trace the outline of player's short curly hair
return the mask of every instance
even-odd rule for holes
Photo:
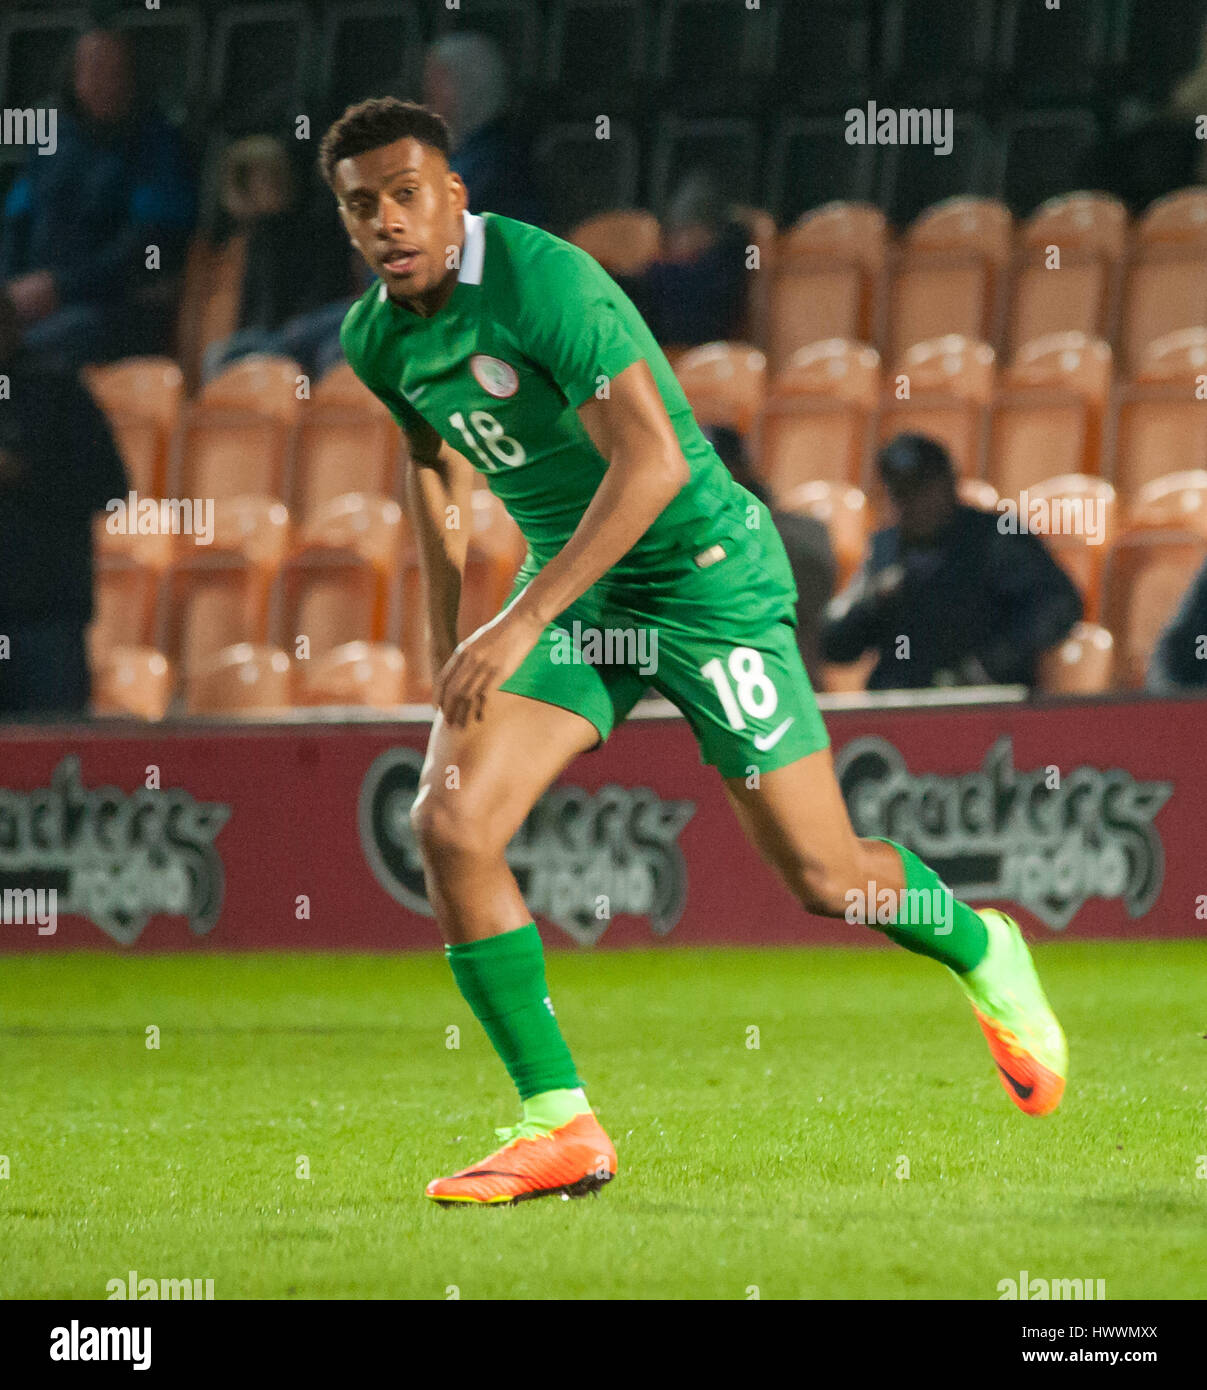
[[[391,97],[370,99],[349,107],[325,134],[320,147],[319,162],[323,177],[329,186],[334,187],[334,169],[340,161],[402,139],[413,138],[438,150],[447,158],[449,151],[449,132],[445,121],[430,109],[416,103]]]

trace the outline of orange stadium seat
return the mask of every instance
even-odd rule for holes
[[[470,557],[480,554],[494,573],[489,587],[494,598],[494,612],[500,608],[527,553],[527,544],[520,530],[500,500],[488,491],[475,491],[471,497],[472,514],[469,553]],[[492,611],[482,622],[495,615]]]
[[[1207,188],[1190,188],[1166,196],[1151,204],[1137,226],[1135,250],[1127,273],[1120,341],[1122,364],[1130,375],[1139,375],[1148,345],[1176,330],[1207,325]]]
[[[259,353],[237,361],[208,383],[186,414],[181,433],[177,491],[192,496],[224,498],[247,494],[284,498],[286,464],[294,425],[299,413],[298,384],[301,368],[292,360]]]
[[[765,387],[766,357],[760,350],[748,344],[729,342],[713,342],[690,349],[675,363],[675,373],[700,425],[727,425],[744,435],[749,433],[762,406]]]
[[[297,662],[294,666],[294,702],[300,706],[359,706],[375,708],[392,708],[405,702],[407,681],[405,657],[398,647],[385,643],[371,643],[359,640],[343,644],[309,662]]]
[[[96,515],[93,521],[94,548],[98,557],[125,557],[158,573],[164,570],[176,556],[180,538],[167,529],[139,533],[135,528],[144,503],[141,495],[133,523],[121,529],[111,531],[108,526],[114,515],[105,512]],[[159,499],[147,493],[147,500],[158,504]]]
[[[1004,204],[990,198],[955,197],[926,210],[914,221],[902,241],[891,276],[886,357],[895,362],[916,344],[952,334],[993,343],[998,339],[999,302],[1011,252],[1012,218]]]
[[[1037,684],[1041,693],[1087,695],[1103,693],[1111,688],[1114,663],[1114,639],[1107,629],[1091,622],[1078,622],[1063,642],[1043,653],[1038,661]]]
[[[290,664],[287,654],[279,648],[268,645],[242,642],[218,650],[185,680],[184,707],[192,714],[230,714],[242,717],[278,715],[291,707]]]
[[[123,556],[106,556],[99,559],[95,567],[94,586],[94,617],[87,636],[90,658],[94,668],[109,653],[119,648],[139,648],[153,645],[156,599],[160,576],[154,569]]]
[[[957,497],[962,504],[985,511],[996,511],[999,499],[999,495],[995,487],[988,481],[980,478],[960,477],[957,481]]]
[[[1135,526],[1176,526],[1185,529],[1207,533],[1207,469],[1195,469],[1170,474],[1153,480],[1139,489],[1130,512],[1129,523]]]
[[[939,441],[949,449],[959,475],[974,476],[980,475],[987,407],[992,396],[995,377],[995,355],[989,344],[953,334],[917,344],[904,354],[894,374],[885,381],[877,436],[882,443],[903,432],[923,434]],[[899,398],[906,387],[909,398]]]
[[[168,573],[160,593],[160,615],[161,645],[186,685],[221,649],[243,642],[263,643],[266,639],[267,617],[261,576],[254,566],[238,555],[220,554],[179,559]]]
[[[1015,354],[1025,344],[1053,333],[1076,331],[1093,338],[1111,338],[1128,232],[1127,208],[1117,199],[1100,193],[1074,192],[1048,200],[1028,219],[1020,234],[1010,306],[1009,345]]]
[[[269,574],[277,569],[289,551],[291,535],[290,517],[287,507],[275,497],[252,494],[241,494],[233,497],[216,499],[214,511],[214,536],[211,545],[213,552],[229,552],[245,557],[252,565]]]
[[[757,426],[754,453],[757,470],[777,499],[805,481],[817,479],[856,485],[861,479],[880,382],[880,356],[868,345],[833,338],[799,350],[774,380]]]
[[[591,255],[612,274],[637,275],[644,271],[659,255],[661,244],[661,229],[657,218],[651,212],[638,209],[626,209],[601,213],[582,221],[568,233],[567,239]]]
[[[1134,528],[1117,537],[1108,556],[1103,587],[1102,621],[1115,637],[1117,652],[1116,679],[1124,688],[1140,688],[1158,640],[1207,557],[1207,537],[1200,533],[1172,527]]]
[[[748,247],[753,247],[757,253],[757,267],[750,267],[749,288],[741,323],[738,329],[739,336],[764,351],[768,346],[773,278],[775,268],[778,233],[774,217],[765,209],[734,205],[730,214],[746,228],[749,238]]]
[[[857,487],[820,480],[803,483],[787,492],[777,504],[781,511],[811,515],[826,525],[837,563],[837,581],[840,588],[847,584],[863,560],[869,533],[869,512],[866,495]]]
[[[244,233],[237,233],[219,247],[200,236],[193,239],[188,251],[176,332],[176,353],[182,366],[187,389],[194,392],[200,381],[202,360],[205,349],[212,343],[229,337],[237,328],[249,237]]]
[[[475,491],[471,498],[473,510],[458,612],[458,639],[465,638],[498,614],[510,591],[527,548],[522,535],[498,498],[488,491]],[[434,674],[430,669],[426,609],[417,552],[413,545],[404,548],[400,588],[401,608],[399,644],[405,656],[408,699],[418,702],[430,699]]]
[[[1072,473],[1100,473],[1102,461],[1103,422],[1111,383],[1112,356],[1108,344],[1077,331],[1052,334],[1024,345],[1004,375],[992,405],[989,449],[988,476],[1003,494],[1015,493],[1045,478]]]
[[[1083,598],[1087,618],[1096,620],[1100,606],[1102,572],[1116,526],[1116,496],[1114,488],[1103,479],[1082,474],[1069,474],[1030,484],[1026,489],[1028,506],[1038,501],[1044,504],[1054,522],[1059,521],[1059,530],[1041,537],[1046,546],[1077,587]]]
[[[148,720],[164,719],[170,705],[173,691],[173,673],[169,662],[162,652],[150,647],[119,647],[108,650],[94,665],[92,671],[92,711],[97,716],[131,716]]]
[[[228,498],[247,493],[284,498],[288,437],[275,419],[243,413],[214,410],[190,414],[181,428],[176,483],[169,488],[175,496]]]
[[[316,385],[311,399],[300,412],[291,495],[293,509],[303,519],[312,515],[318,507],[347,492],[362,492],[394,497],[399,489],[398,466],[402,436],[388,408],[359,379],[347,363],[331,368]]]
[[[198,398],[199,405],[227,410],[242,410],[276,419],[286,426],[292,424],[298,414],[302,402],[298,394],[299,378],[304,376],[300,365],[291,359],[269,354],[251,354],[232,363],[205,385]]]
[[[1207,459],[1207,407],[1200,397],[1199,381],[1207,371],[1207,327],[1174,332],[1150,344],[1144,353],[1137,381],[1120,389],[1116,406],[1113,482],[1125,502],[1134,499],[1145,484],[1170,473],[1196,469]]]
[[[165,357],[137,357],[102,366],[86,367],[83,374],[88,387],[106,415],[124,461],[131,487],[142,496],[161,496],[164,490],[170,442],[179,418],[184,377],[177,363]]]
[[[838,202],[826,205],[802,216],[777,242],[772,272],[767,339],[769,360],[773,371],[782,369],[795,352],[818,342],[837,338],[871,342],[877,334],[877,308],[887,251],[887,225],[883,212],[867,204]]]
[[[372,494],[349,492],[337,496],[317,509],[304,524],[298,538],[299,548],[319,548],[345,551],[371,564],[379,572],[383,586],[397,569],[405,529],[402,509],[394,499]]]
[[[384,407],[382,415],[352,408],[316,406],[306,412],[298,432],[292,494],[297,514],[305,519],[336,497],[352,491],[395,496],[398,489],[398,465],[401,433]]]
[[[347,642],[357,640],[376,642],[384,639],[387,599],[382,589],[380,574],[374,565],[343,550],[335,551],[310,549],[292,557],[283,567],[276,582],[277,612],[276,628],[280,645],[296,659],[313,661]],[[309,656],[299,657],[297,639],[306,638]]]

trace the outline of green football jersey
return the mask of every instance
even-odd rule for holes
[[[384,283],[373,286],[347,313],[340,336],[348,362],[406,429],[420,417],[480,471],[520,528],[539,567],[564,547],[595,493],[607,466],[575,412],[628,366],[643,358],[648,363],[690,470],[690,480],[609,575],[620,582],[675,569],[708,546],[730,518],[755,500],[734,480],[700,430],[669,363],[631,301],[592,256],[537,227],[496,215],[464,214],[465,237],[457,283],[449,300],[429,319],[389,299]]]

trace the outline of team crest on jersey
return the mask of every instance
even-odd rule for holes
[[[476,380],[491,396],[502,399],[514,395],[518,389],[519,382],[518,373],[511,365],[500,359],[482,354],[474,354],[470,359],[470,368]]]

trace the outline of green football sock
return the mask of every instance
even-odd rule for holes
[[[542,943],[534,922],[479,941],[446,946],[446,953],[458,988],[488,1035],[524,1102],[548,1093],[571,1092],[582,1087],[571,1056],[554,1016],[546,981]],[[556,1099],[549,1102],[550,1113],[560,1114],[565,1105]],[[584,1101],[573,1114],[589,1108]]]
[[[868,922],[905,949],[932,958],[960,974],[972,969],[986,956],[988,935],[983,921],[973,909],[955,898],[936,873],[907,848],[884,837],[877,837],[897,851],[904,865],[906,890],[891,925]]]

